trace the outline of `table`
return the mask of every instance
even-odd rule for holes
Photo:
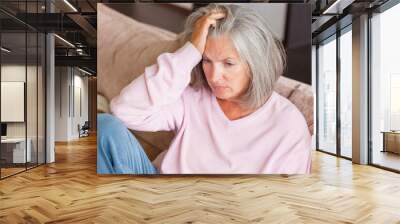
[[[1,139],[1,157],[6,160],[6,163],[22,163],[31,162],[31,146],[32,142],[30,138],[27,138],[27,140],[25,143],[25,138],[8,138],[4,139]],[[26,142],[28,143],[25,152],[25,148]]]
[[[382,152],[390,152],[398,154],[400,154],[400,131],[384,131],[380,132],[383,133],[383,148]]]

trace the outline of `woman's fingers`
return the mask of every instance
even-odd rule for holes
[[[206,17],[207,20],[212,21],[213,21],[213,23],[220,19],[222,19],[227,15],[223,12],[215,12],[217,13],[213,13],[207,16]]]
[[[220,19],[224,18],[226,15],[226,13],[220,10],[218,11],[213,11],[210,13],[203,16],[196,21],[193,32],[191,41],[200,52],[203,53],[205,46],[208,33],[210,26],[215,27],[216,27],[217,20]]]
[[[213,13],[207,16],[207,21],[209,21],[207,25],[206,24],[204,28],[208,30],[209,27],[211,26],[215,28],[216,26],[217,20],[222,19],[225,17],[225,13],[221,12],[217,12],[219,13]]]
[[[224,18],[226,14],[223,12],[216,12],[211,14],[210,13],[209,18],[217,20],[220,19]]]

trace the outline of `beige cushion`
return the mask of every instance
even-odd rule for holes
[[[98,41],[97,45],[98,55],[98,83],[97,87],[99,93],[109,100],[119,94],[120,90],[138,76],[144,72],[145,67],[154,64],[157,56],[164,52],[172,52],[179,48],[180,44],[176,39],[176,34],[170,32],[156,27],[139,22],[110,8],[103,4],[98,4]]]
[[[310,85],[302,84],[300,84],[292,93],[288,98],[299,110],[304,116],[307,123],[308,128],[310,132],[310,134],[313,134],[314,120],[314,99],[313,95],[312,88]]]
[[[286,77],[281,76],[278,80],[275,86],[275,88],[274,90],[284,97],[288,98],[293,92],[300,84],[300,82],[294,80]]]

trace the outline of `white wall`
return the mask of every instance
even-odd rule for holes
[[[56,76],[55,107],[55,124],[56,126],[55,141],[68,141],[79,138],[78,128],[78,124],[83,125],[88,119],[88,77],[81,76],[84,74],[74,68],[68,67],[56,67]],[[81,106],[81,112],[80,114],[79,106]]]
[[[27,66],[27,68],[23,65],[1,65],[1,81],[17,81],[26,83],[25,76],[27,75],[28,80],[27,95],[27,104],[28,138],[31,133],[35,133],[36,137],[36,125],[37,117],[36,110],[37,104],[36,81],[36,66]],[[7,137],[25,137],[25,122],[7,122]],[[7,108],[1,108],[1,110],[7,110]],[[42,105],[39,105],[40,108]]]
[[[26,133],[27,138],[30,139],[32,156],[34,162],[36,162],[36,158],[38,158],[40,163],[44,163],[44,149],[45,142],[44,136],[45,132],[44,127],[45,123],[44,118],[44,85],[43,81],[44,75],[41,66],[36,67],[31,65],[25,66],[25,64],[5,64],[1,66],[1,81],[13,81],[24,82],[26,85],[26,105],[21,108],[24,114],[26,110],[27,120],[22,122],[7,122],[7,137],[14,138],[24,138]],[[10,108],[1,108],[1,110],[13,113]],[[37,152],[40,155],[37,157]],[[8,96],[2,96],[3,98]]]
[[[68,99],[69,101],[68,90],[70,81],[69,70],[67,67],[56,67],[55,70],[55,141],[68,141],[68,119],[69,115],[68,110],[69,106]]]
[[[72,111],[71,128],[72,126],[71,132],[70,134],[75,138],[79,138],[78,128],[78,124],[83,125],[85,121],[88,121],[88,79],[87,77],[83,77],[79,75],[76,75],[77,70],[75,70],[74,81],[73,86],[74,84],[74,96],[71,96],[74,101],[71,105],[73,104],[74,106],[71,111]],[[79,100],[79,96],[80,94],[80,99]],[[79,73],[77,74],[81,74],[83,73]],[[80,103],[78,102],[81,101]],[[80,93],[79,92],[80,89]]]

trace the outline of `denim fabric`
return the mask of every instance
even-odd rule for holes
[[[156,169],[148,158],[146,154],[136,138],[118,118],[109,114],[99,114],[97,117],[98,130],[97,131],[97,174],[158,174]]]

